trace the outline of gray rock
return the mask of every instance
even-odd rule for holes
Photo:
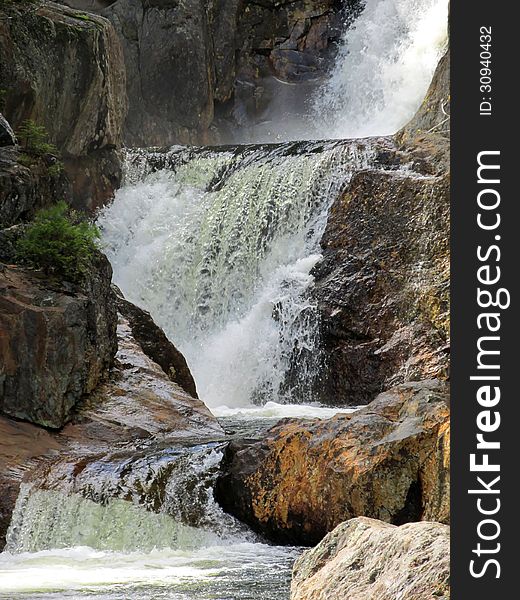
[[[429,600],[433,598],[446,600],[450,598],[449,576],[450,572],[450,540],[449,529],[446,525],[428,522],[407,524],[397,527],[369,518],[356,518],[341,524],[323,539],[316,548],[306,551],[295,563],[291,588],[291,600],[397,600]]]
[[[6,91],[4,114],[15,130],[26,120],[31,119],[46,128],[51,142],[56,145],[71,179],[96,180],[96,185],[76,186],[77,204],[85,208],[92,208],[104,204],[114,191],[113,170],[108,160],[109,173],[105,173],[103,161],[98,160],[100,153],[102,158],[122,144],[122,130],[127,108],[125,68],[119,39],[109,21],[97,15],[84,13],[53,2],[45,2],[36,6],[15,5],[7,8],[10,18],[0,19],[0,55],[3,59],[0,74],[0,88]]]
[[[308,84],[323,78],[332,64],[345,23],[359,13],[361,6],[360,0],[321,0],[317,2],[309,0],[254,1],[220,0],[118,0],[101,13],[112,21],[122,41],[127,72],[127,87],[130,106],[125,131],[125,140],[128,145],[168,145],[174,143],[204,144],[232,140],[237,126],[249,127],[270,118],[270,107],[274,107],[281,88],[288,88],[280,80],[306,86],[294,92],[294,100],[300,102],[302,93],[306,98],[313,89]]]
[[[16,138],[14,133],[11,127],[5,118],[0,112],[0,147],[11,146],[16,145]]]
[[[174,143],[204,142],[213,117],[213,72],[212,51],[204,0],[189,0],[180,3],[176,0],[120,0],[102,12],[113,24],[123,45],[127,76],[127,89],[130,102],[125,135],[126,144],[137,146],[166,145]]]
[[[70,419],[72,411],[85,394],[91,393],[107,374],[117,350],[116,327],[117,318],[113,293],[110,286],[112,271],[107,259],[100,253],[93,262],[91,271],[81,286],[51,281],[38,274],[15,267],[0,266],[0,336],[4,342],[0,348],[0,411],[7,415],[51,428],[60,428]]]

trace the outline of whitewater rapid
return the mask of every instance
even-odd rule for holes
[[[311,142],[227,148],[173,148],[166,152],[134,151],[126,154],[125,184],[99,218],[105,250],[114,268],[114,281],[131,301],[147,309],[186,356],[202,398],[219,418],[233,419],[235,432],[246,431],[252,421],[270,424],[285,416],[329,418],[339,410],[314,404],[313,389],[319,382],[321,360],[319,314],[308,293],[314,282],[312,269],[321,259],[320,240],[325,229],[330,206],[341,195],[354,171],[377,166],[372,141],[359,139],[348,142]],[[195,448],[196,459],[185,460],[167,481],[165,501],[156,515],[123,498],[105,498],[100,504],[66,491],[23,488],[11,526],[7,551],[0,554],[0,599],[48,600],[89,598],[95,600],[205,600],[228,598],[235,600],[278,600],[289,597],[291,566],[302,549],[268,545],[242,529],[215,504],[211,491],[220,456],[214,449]],[[283,115],[281,131],[292,139],[327,139],[358,138],[395,133],[412,116],[424,96],[447,39],[448,0],[367,0],[363,13],[345,33],[334,70],[317,95],[309,99],[306,119],[292,124]],[[131,473],[119,488],[149,481],[159,470],[160,461]],[[183,510],[198,504],[202,515],[196,526],[187,524]]]
[[[350,138],[392,134],[398,131],[414,114],[422,102],[438,62],[446,49],[448,37],[448,2],[444,0],[367,0],[363,11],[350,28],[346,29],[334,68],[328,80],[312,100],[312,111],[320,123],[319,130],[325,138]]]

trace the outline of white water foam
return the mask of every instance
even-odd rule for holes
[[[153,173],[142,153],[130,158],[132,183],[119,191],[113,203],[98,218],[107,252],[113,266],[115,282],[130,300],[147,309],[187,358],[202,399],[209,406],[247,406],[272,401],[283,403],[312,403],[313,379],[319,375],[319,323],[314,305],[304,293],[314,281],[310,271],[321,257],[319,243],[326,225],[328,209],[347,184],[353,171],[368,167],[373,159],[371,145],[363,141],[338,144],[249,148],[245,153],[214,151],[173,150],[165,168]],[[297,361],[298,367],[290,378],[286,375]],[[140,182],[136,172],[145,175]],[[158,159],[151,153],[149,162]]]
[[[86,546],[46,550],[30,553],[11,554],[7,552],[0,554],[0,599],[11,600],[15,598],[78,598],[93,597],[108,600],[156,600],[160,598],[175,600],[201,600],[215,598],[214,591],[220,589],[225,598],[244,598],[277,600],[280,588],[271,595],[265,590],[288,583],[292,563],[300,552],[293,548],[236,542],[218,545],[210,545],[191,550],[165,548],[159,550],[126,552],[100,551]],[[241,594],[240,585],[245,589],[242,596],[230,596],[233,592]],[[253,597],[248,594],[247,589],[253,589]]]
[[[439,60],[445,50],[447,41],[448,0],[367,0],[364,10],[351,27],[345,31],[342,46],[330,79],[319,92],[314,103],[314,112],[320,120],[320,126],[324,138],[345,138],[393,134],[412,117],[422,101]]]
[[[326,407],[318,404],[308,405],[281,404],[271,401],[261,406],[239,407],[232,408],[224,405],[212,408],[213,414],[218,417],[232,417],[236,419],[252,420],[257,419],[271,419],[275,421],[285,418],[307,418],[311,419],[316,418],[327,419],[339,414],[350,414],[356,411],[358,407],[346,407],[342,408],[334,407]]]

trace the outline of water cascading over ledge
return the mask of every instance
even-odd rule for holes
[[[99,219],[106,250],[114,269],[114,279],[128,298],[147,309],[184,353],[195,376],[201,398],[210,406],[242,406],[269,401],[284,403],[310,403],[320,370],[319,321],[315,307],[303,292],[313,283],[312,268],[320,258],[320,243],[331,203],[340,195],[354,172],[378,165],[378,155],[391,144],[386,140],[357,140],[345,142],[304,142],[275,145],[208,148],[173,148],[168,151],[139,150],[127,153],[126,183]]]

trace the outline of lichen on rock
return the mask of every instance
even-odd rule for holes
[[[439,523],[426,522],[406,524],[398,527],[368,518],[356,518],[341,524],[325,537],[316,548],[306,551],[295,563],[291,588],[291,600],[396,600],[430,600],[434,598],[441,600],[449,600],[450,552],[449,528]]]

